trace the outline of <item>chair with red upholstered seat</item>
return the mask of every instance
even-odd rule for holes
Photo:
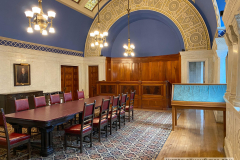
[[[89,136],[90,142],[89,140],[90,146],[91,148],[92,146],[92,135],[93,125],[94,113],[96,100],[95,99],[94,103],[88,104],[84,103],[84,109],[83,111],[81,124],[77,124],[70,127],[66,129],[65,128],[64,143],[65,151],[67,146],[68,147],[79,148],[79,147],[72,146],[68,146],[67,143],[67,136],[78,136],[76,137],[80,138],[80,151],[82,154],[82,149],[83,137]]]
[[[31,157],[30,140],[30,135],[25,134],[15,133],[8,134],[7,126],[4,112],[2,108],[0,110],[0,127],[3,128],[3,131],[0,131],[0,133],[3,133],[0,136],[0,148],[8,149],[7,150],[7,160],[11,160],[10,150],[21,145],[26,144],[28,145],[28,153],[21,156],[22,157],[17,157],[19,158],[17,159],[22,158],[28,155],[29,160]],[[3,134],[5,135],[2,135]]]
[[[60,95],[58,94],[53,94],[55,95],[50,95],[50,101],[51,105],[58,104],[60,104]]]
[[[15,108],[16,112],[21,112],[22,111],[29,110],[29,108],[28,97],[25,98],[27,99],[18,99],[17,101],[16,97],[14,97],[15,103]],[[27,133],[30,134],[31,134],[31,127],[28,127],[27,129]]]
[[[136,91],[134,91],[132,92],[131,90],[130,95],[129,105],[127,106],[126,107],[125,111],[128,112],[128,119],[130,123],[131,114],[130,114],[132,111],[132,121],[134,119],[134,115],[133,111],[134,103],[135,95]]]
[[[118,111],[118,115],[119,129],[121,129],[121,119],[123,119],[124,126],[125,124],[125,110],[127,98],[127,94],[129,93],[123,94],[122,92],[122,94],[119,107]]]
[[[63,93],[64,101],[65,103],[73,100],[71,91],[68,93]]]
[[[102,104],[100,108],[100,110],[99,117],[95,118],[94,117],[93,124],[93,128],[96,129],[97,129],[98,133],[98,139],[100,143],[101,141],[101,130],[103,129],[105,132],[107,138],[108,119],[109,111],[110,102],[111,98],[110,96],[109,99],[102,100]]]
[[[20,99],[16,100],[16,97],[14,98],[15,102],[15,108],[16,112],[24,111],[29,109],[28,97],[25,98],[27,99]]]
[[[82,91],[79,91],[77,90],[78,99],[80,100],[81,99],[85,99],[84,94],[84,90],[82,88]]]
[[[46,101],[45,96],[43,96],[35,97],[35,94],[34,96],[34,100],[35,108],[44,107],[46,106]]]
[[[112,133],[112,127],[113,123],[115,123],[116,131],[117,131],[118,114],[118,110],[119,102],[120,94],[119,96],[113,96],[112,107],[111,106],[111,111],[109,112],[108,121],[110,125],[110,136]]]

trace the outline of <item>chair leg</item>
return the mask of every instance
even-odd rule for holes
[[[124,126],[125,124],[125,113],[123,117],[124,119]]]
[[[16,148],[13,148],[13,154],[16,155]]]
[[[83,141],[83,136],[81,134],[80,139],[80,153],[82,153]]]
[[[116,132],[117,130],[117,121],[115,121],[115,122]]]
[[[119,115],[119,121],[118,119],[119,123],[119,129],[121,129],[121,117]]]
[[[112,133],[112,122],[110,120],[110,136]]]
[[[105,127],[106,138],[107,138],[108,132],[107,133],[108,127],[108,123]]]
[[[98,130],[99,142],[101,142],[101,128],[99,129]]]
[[[31,127],[28,127],[27,130],[27,134],[31,135]]]
[[[67,137],[65,133],[64,135],[64,150],[66,150],[67,142],[67,138],[66,140]]]
[[[92,141],[93,133],[91,131],[90,138],[90,147],[92,147]]]
[[[28,146],[28,153],[29,151],[28,155],[29,153],[28,158],[31,159],[31,144],[29,139]]]
[[[132,109],[132,120],[134,120],[134,112],[133,114],[134,111]]]
[[[7,150],[7,160],[11,160],[10,149],[9,147]]]
[[[129,112],[129,117],[128,118],[130,123],[130,109],[129,111],[128,114]]]

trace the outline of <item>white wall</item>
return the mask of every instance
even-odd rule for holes
[[[84,89],[87,97],[88,95],[88,73],[87,69],[88,64],[95,65],[99,65],[99,80],[105,80],[105,57],[84,58],[82,57],[67,55],[48,52],[27,49],[7,46],[0,45],[0,93],[13,92],[33,90],[43,90],[44,92],[61,91],[61,65],[75,66],[79,66],[79,89]],[[31,86],[14,86],[13,65],[15,63],[26,63],[30,64],[31,80]]]

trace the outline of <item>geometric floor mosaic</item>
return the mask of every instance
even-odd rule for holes
[[[54,138],[53,143],[54,148],[55,152],[51,155],[47,157],[40,157],[37,149],[32,148],[32,160],[81,160],[94,159],[101,160],[99,159],[110,160],[123,160],[127,159],[136,160],[141,160],[156,159],[156,158],[167,139],[171,132],[172,124],[172,116],[171,112],[160,112],[148,111],[134,110],[134,121],[128,122],[126,120],[126,125],[116,131],[113,128],[113,133],[106,138],[102,137],[100,144],[97,139],[93,139],[93,145],[90,149],[88,143],[84,144],[83,153],[80,153],[79,149],[71,148],[67,148],[66,152],[63,149],[63,139],[64,131],[53,131]],[[68,143],[73,143],[71,144],[77,145],[75,139],[68,139]],[[1,150],[1,154],[5,151]],[[35,141],[38,141],[39,136]],[[23,152],[18,155],[23,154],[24,150]],[[180,115],[178,113],[178,118]]]

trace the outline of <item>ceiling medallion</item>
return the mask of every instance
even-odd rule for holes
[[[95,31],[91,33],[90,32],[90,37],[92,37],[92,40],[91,47],[99,46],[101,48],[108,46],[108,44],[106,40],[107,35],[108,37],[108,32],[106,32],[100,33],[100,27],[99,12],[99,0],[98,1],[98,29]]]
[[[130,24],[129,23],[130,15],[129,0],[128,1],[128,10],[127,8],[128,14],[128,45],[124,44],[123,48],[125,49],[124,55],[125,57],[130,56],[134,57],[135,55],[134,51],[135,47],[134,44],[130,44]]]
[[[39,32],[43,34],[41,35],[48,35],[48,33],[46,29],[48,26],[48,24],[52,24],[51,25],[49,29],[50,34],[51,33],[55,33],[55,29],[53,28],[52,23],[53,18],[55,18],[56,14],[56,13],[52,11],[48,11],[48,15],[44,14],[42,7],[42,0],[38,0],[39,4],[39,6],[37,7],[32,7],[32,11],[25,11],[25,14],[26,16],[29,20],[29,27],[27,28],[27,32],[29,33],[33,33],[33,28],[31,27],[31,23],[34,25],[34,29],[37,31],[41,31]],[[48,18],[52,19],[51,20],[49,23]],[[33,21],[31,22],[31,20],[33,17]]]

